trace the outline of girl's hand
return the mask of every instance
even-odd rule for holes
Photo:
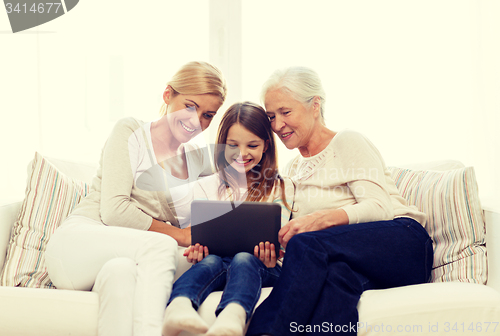
[[[190,246],[184,251],[183,256],[187,257],[187,261],[190,263],[195,264],[203,260],[203,258],[209,255],[209,252],[208,247],[200,245],[198,242],[195,246],[190,245]]]
[[[260,242],[258,246],[257,244],[254,249],[254,256],[258,258],[262,261],[267,268],[272,268],[276,266],[276,261],[277,261],[275,249],[275,245],[271,243],[267,242],[266,243]]]

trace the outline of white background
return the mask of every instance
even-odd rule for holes
[[[500,207],[500,116],[500,0],[311,0],[307,1],[275,0],[199,0],[179,1],[81,0],[75,8],[58,19],[26,31],[12,34],[6,11],[0,10],[0,147],[0,199],[21,198],[24,191],[27,164],[37,150],[47,156],[97,163],[103,143],[117,119],[130,116],[145,120],[157,119],[165,83],[181,65],[192,60],[209,61],[221,68],[228,79],[229,96],[213,124],[203,136],[213,142],[220,116],[231,103],[243,100],[260,101],[260,86],[276,68],[291,65],[310,66],[319,73],[327,94],[326,123],[332,130],[351,128],[366,134],[380,150],[388,165],[394,165],[448,159],[458,160],[475,168],[483,204]],[[295,154],[280,146],[280,162],[281,166]]]

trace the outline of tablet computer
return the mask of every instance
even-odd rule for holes
[[[281,227],[281,206],[275,203],[257,202],[236,202],[224,201],[196,200],[191,203],[191,227],[192,245],[198,243],[208,247],[210,253],[221,257],[232,256],[240,252],[247,252],[253,255],[255,245],[267,241],[274,243],[277,257],[279,258],[279,249],[278,232]]]

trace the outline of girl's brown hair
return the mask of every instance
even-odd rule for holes
[[[223,198],[227,188],[230,187],[233,193],[238,193],[239,188],[236,183],[236,170],[230,166],[225,157],[225,146],[229,130],[234,124],[239,124],[263,140],[267,145],[267,149],[263,154],[260,162],[248,172],[246,174],[248,192],[247,201],[259,201],[267,199],[270,195],[276,182],[279,182],[281,189],[281,197],[286,207],[291,209],[286,200],[284,182],[277,169],[277,154],[274,136],[272,131],[270,122],[267,115],[262,107],[252,102],[234,103],[224,114],[218,129],[217,144],[214,152],[215,160],[215,166],[222,181],[219,191],[219,195]]]

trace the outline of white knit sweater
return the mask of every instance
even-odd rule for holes
[[[291,177],[296,185],[295,206],[291,217],[296,218],[321,210],[342,208],[347,214],[350,224],[384,220],[391,220],[397,217],[411,217],[424,226],[426,219],[426,215],[418,211],[416,207],[407,205],[406,200],[400,195],[378,150],[366,137],[359,133],[351,130],[343,130],[335,135],[327,147],[317,155],[310,157],[303,157],[299,155],[288,164],[285,174]]]

